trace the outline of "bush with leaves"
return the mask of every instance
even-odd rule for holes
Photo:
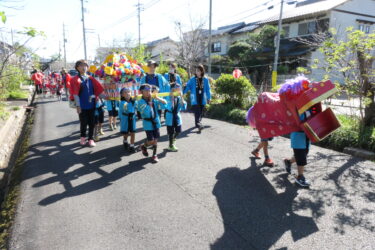
[[[229,74],[222,74],[216,81],[216,93],[223,97],[225,103],[234,105],[236,107],[242,109],[248,108],[250,106],[255,102],[257,95],[256,90],[251,83],[247,78],[243,76],[239,78],[235,78]]]
[[[183,68],[179,67],[177,67],[177,74],[179,74],[181,78],[181,81],[184,83],[188,81],[188,75],[187,71]],[[164,75],[164,74],[169,72],[169,67],[166,63],[162,62],[163,63],[160,63],[156,70],[156,72],[161,74]]]

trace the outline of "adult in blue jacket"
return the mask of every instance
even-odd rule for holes
[[[205,70],[202,64],[196,67],[196,75],[189,80],[183,92],[185,94],[190,91],[190,97],[192,108],[194,112],[195,116],[195,125],[198,130],[199,134],[203,128],[201,122],[205,105],[210,103],[211,98],[211,94],[209,81],[207,77],[205,77]]]
[[[169,66],[169,73],[164,74],[164,78],[169,82],[169,84],[173,83],[177,83],[182,86],[182,83],[180,75],[177,74],[177,64],[175,63],[170,63]]]

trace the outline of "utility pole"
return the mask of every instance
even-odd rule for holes
[[[64,68],[68,67],[67,66],[66,53],[66,44],[67,40],[65,36],[65,26],[63,22],[63,41],[64,57]]]
[[[209,33],[208,50],[208,74],[211,75],[211,50],[212,44],[211,46],[212,32],[212,0],[210,0],[209,3]]]
[[[141,24],[140,17],[141,7],[140,0],[138,0],[137,8],[138,12],[138,45],[140,49],[141,43]]]
[[[14,46],[14,39],[13,30],[11,27],[11,36],[12,46]]]
[[[83,31],[83,35],[84,51],[84,55],[86,62],[87,60],[87,56],[86,41],[85,27],[84,16],[84,9],[83,0],[81,0],[81,5],[82,19]]]
[[[283,6],[284,0],[281,0],[281,4],[280,13],[278,24],[278,30],[277,35],[276,46],[274,62],[272,74],[272,87],[275,87],[277,83],[277,67],[279,54],[280,42],[280,35],[282,27],[282,18]]]
[[[100,34],[98,34],[98,41],[99,49],[101,46]]]

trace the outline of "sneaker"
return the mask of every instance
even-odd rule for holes
[[[135,153],[135,147],[134,146],[130,146],[129,149],[130,154],[131,153]]]
[[[94,141],[97,142],[100,140],[99,136],[97,134],[94,138]]]
[[[88,141],[89,147],[95,147],[96,146],[96,142],[95,144],[94,140],[90,140]]]
[[[159,161],[158,156],[156,155],[154,156],[152,156],[152,162],[154,163],[158,163]]]
[[[198,128],[198,134],[201,134],[202,128],[200,125]]]
[[[100,129],[100,130],[99,134],[102,135],[104,135],[105,134],[103,130],[104,129]]]
[[[301,187],[303,188],[307,188],[311,186],[310,185],[309,181],[307,181],[303,175],[301,176],[296,177],[296,184]]]
[[[127,141],[123,141],[123,145],[126,151],[129,147],[129,145]]]
[[[114,131],[114,127],[113,124],[110,124],[110,128],[113,132]]]
[[[291,165],[292,165],[290,160],[286,159],[284,159],[284,163],[286,172],[289,174],[291,174]]]
[[[266,158],[263,164],[264,166],[273,167],[274,166],[274,162],[269,158]]]
[[[261,159],[260,153],[256,150],[254,150],[250,153],[257,159]]]
[[[114,127],[115,131],[117,128],[117,124],[115,123],[113,127]]]
[[[147,149],[143,144],[141,147],[142,154],[146,157],[149,155]]]
[[[174,145],[172,145],[167,148],[167,149],[172,152],[177,152],[178,150],[178,148]]]
[[[82,146],[86,145],[87,142],[85,137],[81,137],[80,142],[81,147]]]

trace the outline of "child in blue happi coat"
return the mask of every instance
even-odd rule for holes
[[[120,126],[120,132],[123,136],[123,144],[125,149],[131,152],[135,152],[134,141],[135,141],[136,121],[136,110],[137,102],[135,97],[134,100],[131,96],[131,88],[123,88],[120,92],[121,96],[121,100],[119,108]],[[128,139],[130,135],[130,144],[129,146]]]
[[[182,121],[180,111],[186,109],[187,105],[183,98],[181,91],[181,86],[177,83],[171,83],[171,90],[169,99],[167,103],[166,110],[166,120],[167,130],[169,138],[169,145],[168,150],[177,153],[178,149],[175,144],[177,136],[181,133],[181,129]],[[179,96],[175,96],[174,93],[179,93]]]
[[[104,135],[103,128],[102,130],[102,125],[104,122],[104,109],[105,105],[104,101],[100,98],[97,98],[96,103],[96,105],[94,117],[95,122],[94,135],[94,141],[99,141],[99,135]]]
[[[111,129],[112,130],[118,129],[117,128],[117,124],[116,120],[118,116],[119,105],[119,101],[117,100],[107,100],[106,104],[109,116],[109,125]]]
[[[161,125],[157,107],[161,105],[164,109],[167,102],[163,99],[156,96],[152,98],[151,90],[152,91],[151,85],[147,84],[143,84],[140,88],[142,94],[142,98],[138,101],[137,108],[141,115],[143,122],[143,127],[146,133],[147,139],[145,143],[141,147],[142,154],[147,157],[148,155],[147,147],[152,147],[153,151],[152,159],[153,163],[158,163],[157,150],[157,142],[160,137],[160,129]]]

